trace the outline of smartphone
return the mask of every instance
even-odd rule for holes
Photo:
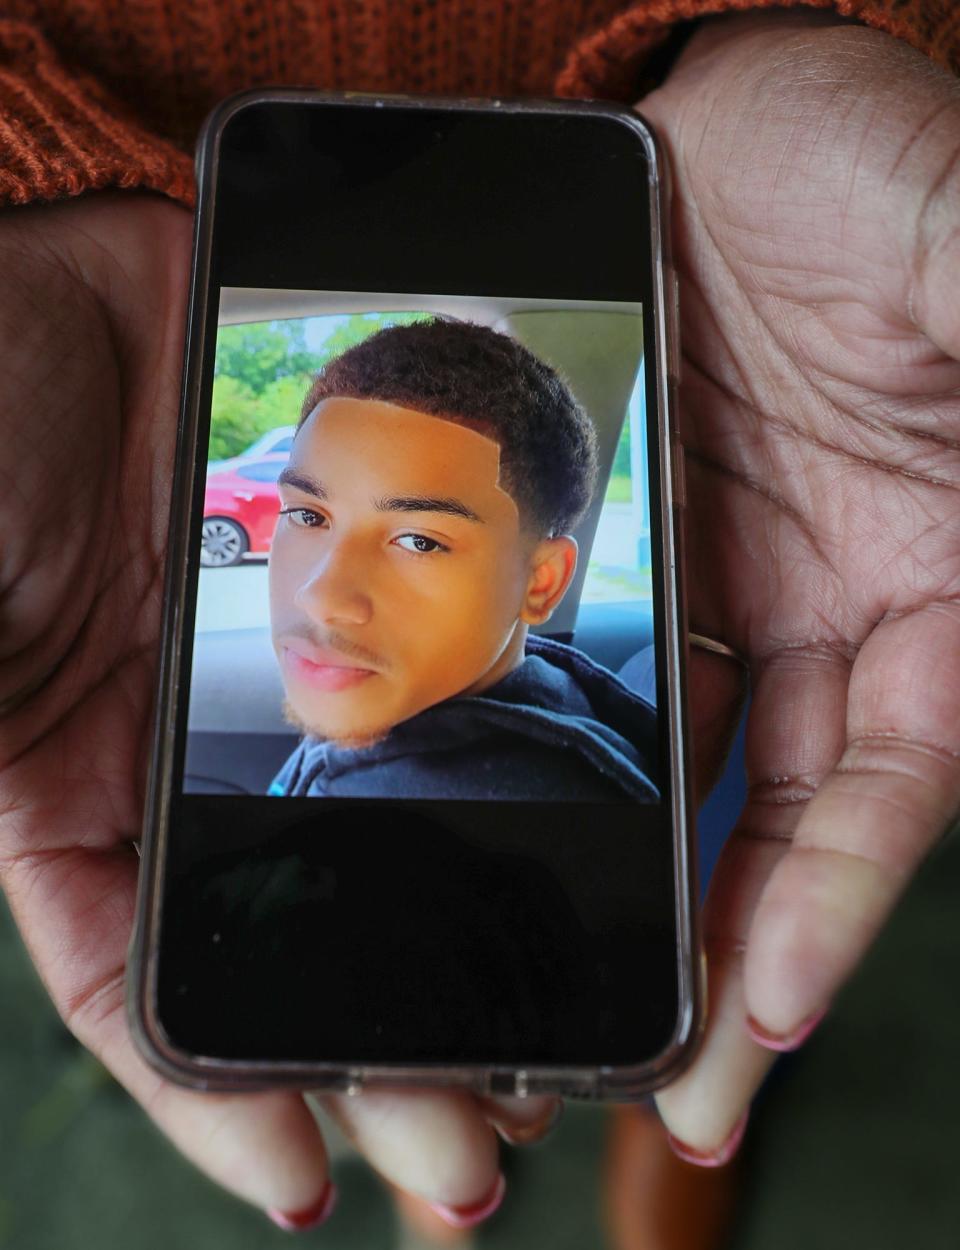
[[[675,427],[676,286],[667,246],[668,171],[650,128],[636,113],[607,104],[425,98],[264,89],[229,99],[207,121],[198,150],[199,190],[179,441],[172,504],[157,715],[129,982],[130,1023],[146,1058],[172,1079],[195,1087],[249,1089],[273,1085],[355,1090],[376,1084],[458,1085],[479,1091],[632,1099],[673,1077],[691,1057],[703,1019],[685,702],[685,628],[681,541],[682,465]]]

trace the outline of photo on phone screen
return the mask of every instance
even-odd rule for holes
[[[183,790],[185,794],[650,804],[661,801],[642,310],[640,303],[223,287],[220,302],[202,521]]]

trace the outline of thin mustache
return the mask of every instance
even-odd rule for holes
[[[305,640],[319,650],[327,649],[335,651],[348,658],[366,662],[376,668],[389,668],[387,661],[375,652],[355,642],[335,631],[321,635],[308,627],[301,626],[287,631],[287,635]]]

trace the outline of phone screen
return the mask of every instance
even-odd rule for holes
[[[235,1060],[362,1063],[637,1064],[659,1053],[679,1031],[680,993],[675,810],[676,734],[671,729],[667,597],[661,509],[659,387],[653,303],[649,170],[629,129],[599,118],[569,120],[272,104],[240,110],[221,135],[197,386],[196,433],[189,498],[157,997],[165,1034],[186,1052]]]

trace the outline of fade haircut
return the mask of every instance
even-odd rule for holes
[[[378,400],[462,424],[495,439],[501,450],[501,481],[518,506],[524,526],[542,538],[570,532],[590,504],[597,476],[596,434],[590,419],[556,372],[510,336],[473,323],[436,318],[384,328],[325,364],[305,398],[298,428],[321,401],[335,397]]]

